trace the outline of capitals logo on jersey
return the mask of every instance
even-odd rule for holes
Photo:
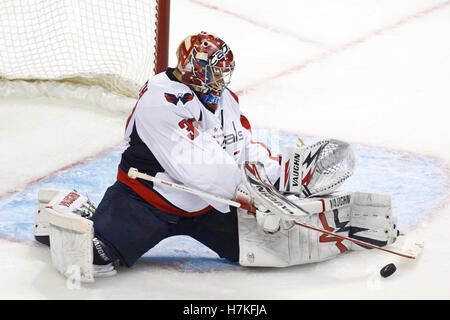
[[[175,105],[177,105],[180,100],[183,104],[183,105],[190,101],[194,98],[193,94],[189,93],[175,95],[170,93],[166,93],[164,94],[167,101],[174,104]]]

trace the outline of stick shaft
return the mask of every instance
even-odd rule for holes
[[[135,174],[136,178],[140,178],[149,181],[163,185],[183,191],[189,193],[205,198],[230,205],[239,208],[244,207],[241,203],[231,200],[218,196],[198,190],[194,189],[181,185],[171,182],[160,179],[141,172],[138,172]]]
[[[407,254],[390,250],[362,241],[352,238],[340,235],[337,234],[323,229],[313,227],[296,221],[294,221],[295,224],[303,227],[323,233],[331,236],[339,238],[343,240],[348,240],[354,243],[358,244],[383,251],[400,256],[405,258],[414,259],[415,259],[415,257]]]

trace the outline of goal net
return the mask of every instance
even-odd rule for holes
[[[61,95],[61,86],[69,87],[68,91],[74,91],[70,87],[95,89],[100,92],[124,97],[135,98],[140,88],[151,75],[163,71],[167,65],[168,32],[170,0],[93,0],[1,0],[0,6],[0,96],[12,95],[23,86],[28,95],[38,91],[45,95]]]

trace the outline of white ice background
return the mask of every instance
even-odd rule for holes
[[[207,250],[197,245],[197,260],[189,260],[189,248],[193,247],[190,239],[180,238],[173,259],[162,259],[164,243],[130,269],[121,269],[118,275],[74,288],[51,267],[49,249],[31,241],[29,233],[19,235],[12,230],[14,241],[3,234],[0,240],[0,299],[450,299],[450,257],[449,240],[450,216],[448,182],[449,173],[450,41],[450,1],[424,0],[373,1],[365,0],[321,1],[193,0],[174,0],[172,4],[170,53],[170,65],[175,63],[174,49],[186,35],[203,30],[214,32],[227,42],[234,52],[237,64],[230,88],[239,94],[242,108],[254,127],[278,130],[302,137],[320,138],[331,137],[349,141],[358,150],[381,150],[389,156],[382,160],[358,164],[355,174],[368,176],[361,188],[395,193],[398,184],[401,203],[394,203],[393,209],[402,212],[402,220],[408,234],[425,240],[425,249],[419,260],[407,263],[383,252],[349,252],[327,262],[286,268],[244,268],[218,260]],[[0,201],[35,200],[34,188],[45,182],[41,177],[50,177],[54,183],[66,172],[90,174],[76,170],[90,159],[109,155],[120,143],[128,112],[116,112],[77,102],[43,98],[5,98],[0,100]],[[20,224],[21,212],[13,203],[10,217],[1,217],[2,226]],[[378,273],[380,268],[390,261],[398,262],[398,272],[384,280]],[[98,193],[114,176],[100,177]],[[399,181],[389,180],[389,172],[394,172]],[[409,207],[414,215],[406,216]]]

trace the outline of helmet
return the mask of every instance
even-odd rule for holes
[[[202,100],[209,105],[216,106],[220,99],[222,93],[230,82],[231,76],[235,65],[232,52],[223,40],[210,33],[202,32],[195,35],[191,35],[187,37],[182,41],[177,50],[178,63],[177,67],[182,76],[181,81],[192,88],[195,91],[200,94]]]

